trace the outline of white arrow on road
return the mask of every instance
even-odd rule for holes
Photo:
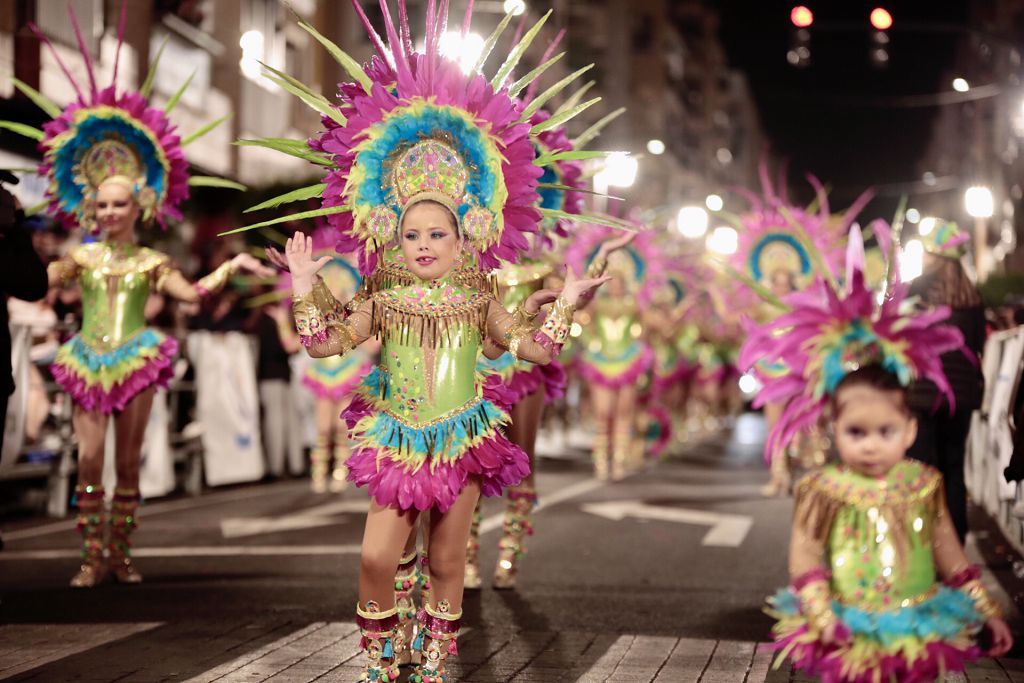
[[[348,500],[328,503],[301,510],[293,514],[271,517],[227,518],[221,520],[220,525],[223,538],[236,538],[283,531],[312,528],[343,523],[344,520],[337,519],[337,515],[347,513],[366,512],[369,504],[364,500]]]
[[[728,547],[737,547],[741,545],[753,523],[752,517],[748,516],[705,511],[648,505],[639,500],[623,500],[598,503],[585,504],[580,507],[585,512],[616,521],[629,517],[692,524],[707,525],[711,527],[702,540],[702,545]]]

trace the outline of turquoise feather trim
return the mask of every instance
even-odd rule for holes
[[[978,629],[986,620],[977,612],[970,597],[961,591],[941,585],[935,595],[919,604],[888,611],[871,611],[833,601],[833,610],[840,621],[848,627],[855,637],[870,639],[887,647],[906,637],[950,639]],[[782,589],[768,601],[776,611],[786,616],[800,615],[799,597],[790,589]]]
[[[414,470],[418,469],[429,461],[452,461],[458,459],[466,450],[497,433],[498,427],[508,421],[507,414],[488,400],[480,398],[470,402],[457,413],[443,420],[419,427],[406,423],[390,413],[379,412],[367,417],[368,422],[356,435],[361,447],[374,448],[393,452],[390,459],[403,462]]]
[[[141,353],[161,346],[166,338],[163,334],[150,328],[146,328],[112,351],[103,352],[95,349],[79,335],[75,336],[65,344],[68,352],[76,361],[87,368],[90,372],[97,373],[104,369],[114,368],[138,357]]]

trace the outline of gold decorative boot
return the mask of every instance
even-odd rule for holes
[[[345,464],[349,456],[349,449],[345,436],[339,435],[333,449],[333,454],[334,458],[333,467],[328,487],[331,493],[339,493],[345,491],[348,486],[347,475],[348,477],[348,469]]]
[[[413,593],[418,583],[417,561],[418,555],[414,549],[410,554],[402,557],[395,578],[395,603],[399,619],[398,630],[402,636],[395,639],[394,652],[394,665],[401,667],[412,663],[412,654],[410,646],[414,637],[414,626],[416,622],[417,610]]]
[[[508,491],[508,503],[504,519],[503,536],[499,543],[499,557],[493,580],[493,584],[496,589],[510,589],[515,587],[519,563],[526,552],[525,538],[533,533],[531,517],[537,502],[537,494],[531,487]]]
[[[480,588],[482,583],[479,562],[479,544],[480,526],[482,519],[481,503],[478,501],[474,514],[467,545],[466,560],[464,576],[464,588],[468,590],[476,590]]]
[[[104,504],[104,489],[101,485],[79,484],[76,488],[76,495],[78,511],[77,522],[78,529],[82,536],[82,563],[78,571],[69,583],[72,588],[92,588],[104,580],[107,571],[103,555],[104,544],[103,537],[105,523]]]
[[[453,613],[447,600],[440,600],[436,606],[426,603],[419,614],[420,628],[414,647],[421,652],[422,662],[409,677],[409,683],[452,683],[446,664],[447,656],[458,656],[457,638],[461,623],[462,612]]]
[[[329,463],[328,441],[326,437],[318,436],[310,455],[311,461],[311,488],[314,493],[320,494],[327,492],[327,479]]]
[[[109,568],[116,582],[126,584],[139,584],[144,579],[132,564],[130,535],[137,527],[137,513],[140,497],[138,489],[125,489],[117,488],[112,502],[110,518],[110,536],[108,548],[109,558]]]
[[[367,654],[367,660],[358,682],[397,683],[400,674],[398,666],[394,663],[396,640],[402,637],[399,627],[399,619],[397,607],[382,612],[377,602],[371,600],[366,603],[365,610],[358,605],[356,621],[361,633],[360,648]]]

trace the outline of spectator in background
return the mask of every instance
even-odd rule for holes
[[[916,441],[908,452],[908,456],[936,467],[943,475],[946,498],[953,523],[962,544],[967,532],[967,499],[964,468],[966,444],[970,428],[972,412],[981,407],[984,391],[984,378],[981,370],[980,359],[986,336],[986,317],[980,293],[969,278],[960,261],[967,235],[959,232],[955,224],[947,223],[936,229],[925,239],[923,274],[911,283],[910,294],[919,296],[923,303],[932,306],[948,306],[951,310],[950,323],[962,331],[969,356],[961,351],[947,353],[942,356],[942,365],[956,398],[955,411],[951,414],[946,399],[940,399],[936,386],[928,381],[917,382],[911,388],[909,399],[917,418],[919,427]]]
[[[4,183],[15,184],[19,181],[11,172],[0,170],[0,297],[5,298],[9,296],[28,301],[39,300],[46,295],[48,288],[46,269],[33,247],[30,235],[24,228],[24,214],[13,195],[4,187]],[[0,447],[3,442],[8,400],[14,389],[11,360],[11,342],[6,301],[0,307]]]
[[[272,477],[280,477],[285,473],[286,465],[288,474],[295,476],[304,475],[305,467],[300,422],[292,391],[289,358],[303,348],[293,327],[290,313],[279,302],[263,305],[252,329],[258,339],[257,375],[262,413],[263,441],[268,473]]]

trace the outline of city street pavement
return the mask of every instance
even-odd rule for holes
[[[570,681],[749,682],[797,680],[787,668],[771,671],[771,653],[765,645],[771,622],[761,611],[763,598],[785,583],[790,501],[760,498],[758,488],[767,478],[759,456],[762,427],[756,418],[746,415],[729,433],[688,446],[680,455],[613,485],[593,481],[585,458],[543,460],[539,469],[540,508],[516,592],[485,589],[467,594],[460,654],[453,669],[458,681],[480,683]],[[73,591],[65,586],[78,564],[73,521],[40,520],[7,526],[0,563],[0,678],[19,681],[354,681],[359,668],[358,635],[352,622],[365,496],[358,491],[316,496],[303,481],[293,481],[214,492],[198,498],[154,502],[141,511],[136,557],[146,582],[132,588],[107,584],[92,591]],[[984,661],[969,674],[972,681],[1024,681],[1024,662],[1012,659]],[[488,579],[495,560],[502,503],[487,500],[482,548],[484,574]],[[1013,575],[1002,565],[996,575]]]

